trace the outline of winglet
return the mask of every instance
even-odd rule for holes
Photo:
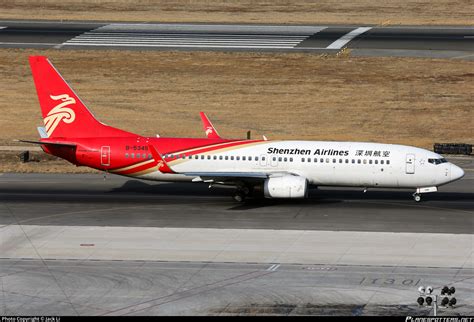
[[[163,173],[175,173],[168,165],[161,155],[154,146],[150,144],[149,147],[149,149],[154,159],[157,163],[158,170]]]
[[[216,139],[220,139],[221,138],[216,130],[204,112],[200,112],[200,116],[202,120],[203,124],[203,128],[208,138]]]
[[[49,134],[48,136],[46,129],[43,127],[37,127],[38,132],[41,138],[49,138]]]

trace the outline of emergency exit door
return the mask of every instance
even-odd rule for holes
[[[414,174],[415,172],[415,155],[413,154],[407,154],[406,157],[406,173],[409,174]]]
[[[101,149],[101,165],[104,166],[110,166],[110,146],[102,146]]]

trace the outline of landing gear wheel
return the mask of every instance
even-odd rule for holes
[[[416,202],[420,202],[421,200],[421,194],[417,193],[415,193],[414,192],[413,197],[415,201]]]
[[[233,195],[233,199],[237,202],[239,202],[239,203],[244,201],[245,199],[245,194],[241,192],[237,192]]]

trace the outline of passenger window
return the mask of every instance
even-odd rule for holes
[[[215,154],[213,157],[213,160],[217,160],[217,156]]]
[[[363,164],[367,164],[367,160],[365,158],[363,161]]]
[[[355,164],[355,160],[353,158],[352,160],[352,164]]]
[[[273,161],[276,161],[276,157],[273,157]]]
[[[291,156],[289,160],[291,161],[289,162],[293,162],[293,158]]]
[[[307,162],[310,163],[311,162],[311,158],[307,158]]]
[[[131,158],[134,158],[135,156],[135,154],[133,153],[131,153]]]
[[[246,161],[246,156],[243,156],[242,159],[244,161]]]
[[[333,163],[336,163],[336,159],[333,159]]]
[[[305,162],[305,158],[301,158],[301,162]]]
[[[250,161],[252,161],[252,156],[249,156],[248,159]],[[259,160],[257,159],[256,159],[257,161]]]
[[[321,163],[324,163],[324,159],[322,157],[320,160]]]
[[[359,158],[357,161],[357,164],[361,164],[361,160]]]
[[[329,163],[330,162],[328,157],[327,159],[326,157],[326,163]]]
[[[314,158],[314,162],[317,163],[317,158]]]
[[[279,157],[278,160],[280,163],[282,161],[282,157]]]
[[[240,160],[240,156],[237,156],[236,159],[238,162]]]
[[[264,157],[262,157],[262,161],[265,161],[266,158]],[[258,161],[258,158],[257,159]]]
[[[225,156],[225,160],[228,160],[229,159],[228,156]]]
[[[195,155],[194,158],[197,159],[200,157],[197,155]]]
[[[349,159],[345,159],[345,163],[348,164],[349,163]]]
[[[339,159],[339,163],[343,163],[343,160],[341,159]]]
[[[129,158],[129,154],[127,153],[125,153],[125,158]]]
[[[384,164],[384,160],[382,160],[381,159],[380,164]]]
[[[210,160],[211,158],[211,156],[209,155],[207,155],[207,159]]]
[[[205,158],[205,156],[203,155],[201,155],[201,160],[204,160]]]
[[[287,157],[285,157],[284,160],[284,162],[287,162]]]
[[[234,160],[234,156],[231,156],[230,159],[233,160]]]
[[[144,158],[146,158],[146,154],[142,154],[142,158],[146,159]]]
[[[259,159],[257,155],[255,158],[255,161],[258,161]],[[264,161],[264,158],[263,159]]]
[[[389,159],[388,161],[387,159],[386,164],[389,165],[390,163]]]
[[[219,157],[219,160],[223,160],[223,156],[221,154]]]
[[[378,164],[378,160],[374,160],[375,164]]]

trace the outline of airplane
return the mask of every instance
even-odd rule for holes
[[[109,126],[97,120],[45,56],[30,56],[29,61],[45,126],[38,128],[41,137],[38,141],[24,140],[19,141],[39,144],[45,152],[64,159],[78,166],[85,166],[110,173],[147,180],[174,182],[204,182],[210,186],[219,185],[235,187],[233,198],[240,203],[250,196],[263,196],[267,198],[306,198],[310,187],[331,186],[370,188],[401,188],[414,189],[413,197],[416,202],[421,201],[421,194],[437,191],[439,186],[458,180],[464,176],[464,171],[436,153],[413,146],[363,142],[353,142],[277,140],[226,139],[220,136],[205,114],[200,113],[207,138],[146,137]]]

